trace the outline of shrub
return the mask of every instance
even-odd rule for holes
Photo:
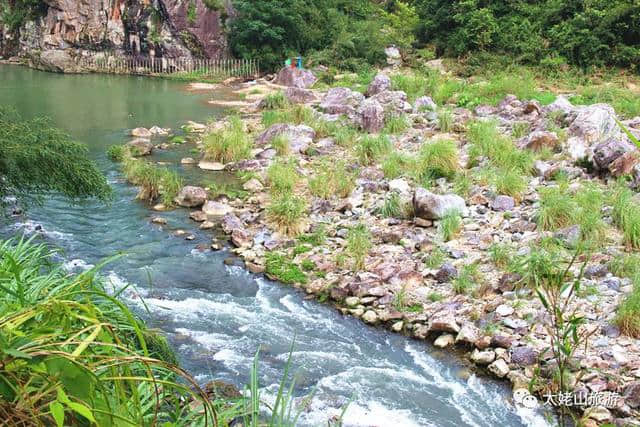
[[[612,201],[613,209],[612,216],[615,223],[623,233],[625,244],[632,248],[636,249],[640,249],[640,206],[633,199],[634,193],[621,182],[617,186],[612,195]]]
[[[452,281],[453,290],[458,294],[468,294],[472,292],[477,285],[477,283],[481,277],[478,267],[478,263],[471,263],[463,266],[460,270],[457,277]]]
[[[520,201],[524,192],[528,189],[528,182],[523,175],[522,175],[515,169],[502,169],[495,172],[494,183],[496,190],[499,194],[507,195],[513,197],[516,201]]]
[[[622,302],[618,307],[616,313],[615,321],[621,332],[626,335],[637,339],[640,338],[640,285],[635,282],[632,292],[626,296]]]
[[[421,146],[417,161],[418,174],[422,177],[427,176],[433,178],[439,178],[441,177],[452,178],[459,169],[458,160],[459,153],[455,142],[448,140],[437,140],[437,141],[426,143]]]
[[[361,164],[366,165],[370,165],[391,151],[393,147],[392,143],[386,135],[380,135],[376,136],[364,135],[360,139],[356,148],[356,152]]]
[[[159,199],[167,206],[173,206],[175,198],[183,186],[183,182],[181,178],[177,173],[166,168],[161,168],[142,160],[133,158],[125,158],[122,164],[124,173],[127,180],[132,184],[141,187],[137,197],[138,199],[153,202]]]
[[[313,232],[299,236],[298,237],[298,241],[309,244],[316,247],[323,245],[326,240],[327,236],[326,229],[324,225],[319,225]]]
[[[489,249],[490,257],[495,266],[502,269],[507,267],[511,261],[513,255],[513,249],[510,245],[506,244],[493,244]]]
[[[292,193],[295,187],[299,181],[300,177],[292,160],[277,160],[267,170],[267,178],[272,194],[281,194]]]
[[[308,224],[307,213],[307,203],[305,199],[294,195],[290,193],[282,193],[273,199],[267,208],[267,218],[269,222],[273,224],[274,228],[286,236],[294,237],[300,235],[304,231]]]
[[[108,148],[107,152],[107,156],[114,162],[115,162],[119,163],[123,161],[128,154],[127,149],[125,146],[121,145],[113,145]]]
[[[345,148],[351,148],[356,142],[358,134],[356,130],[349,126],[341,125],[336,127],[332,135],[338,145]]]
[[[439,248],[434,248],[424,260],[425,264],[428,268],[433,269],[438,268],[442,266],[447,256],[443,250]]]
[[[445,242],[451,240],[459,234],[462,229],[462,220],[460,212],[456,210],[452,210],[447,212],[439,222],[439,230],[442,237]]]
[[[566,227],[575,223],[575,216],[577,212],[577,207],[573,200],[567,193],[567,184],[556,187],[550,187],[539,190],[540,196],[540,207],[537,216],[538,225],[545,230],[557,230],[555,229]]]
[[[279,135],[272,139],[271,144],[276,151],[279,156],[286,156],[290,154],[290,141],[288,135]]]
[[[408,156],[402,153],[397,151],[393,151],[388,155],[382,163],[381,167],[384,174],[385,178],[390,179],[394,179],[404,175],[411,160]]]
[[[365,266],[365,260],[372,246],[371,238],[371,234],[364,224],[359,224],[353,227],[348,231],[347,238],[347,245],[346,249],[348,254],[353,258],[353,267],[355,271],[363,270]]]
[[[230,123],[224,130],[212,132],[204,138],[204,157],[208,160],[224,163],[235,162],[249,158],[253,147],[253,143],[251,138],[245,131],[243,122],[239,117],[235,116],[230,119]]]
[[[469,196],[473,185],[472,180],[469,174],[465,171],[456,174],[454,180],[453,185],[453,189],[456,194],[464,198]]]

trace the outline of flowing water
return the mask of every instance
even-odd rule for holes
[[[135,200],[136,189],[125,184],[117,168],[104,154],[110,145],[126,142],[128,129],[139,126],[177,127],[187,120],[204,121],[225,113],[205,102],[212,97],[228,97],[225,93],[194,94],[185,91],[184,84],[146,78],[94,75],[67,76],[43,73],[19,67],[0,65],[0,105],[13,105],[26,117],[46,115],[78,140],[88,144],[90,152],[115,189],[116,199],[108,206],[91,202],[75,206],[58,197],[48,197],[44,205],[31,208],[26,216],[4,226],[1,234],[36,233],[65,250],[63,255],[70,269],[83,269],[121,251],[127,256],[107,266],[105,273],[116,288],[131,282],[136,290],[127,293],[127,299],[154,326],[166,332],[184,367],[203,383],[216,377],[241,386],[248,382],[249,369],[256,350],[260,349],[260,382],[267,400],[279,381],[292,340],[296,337],[293,364],[297,381],[297,397],[316,391],[311,408],[302,417],[301,425],[327,425],[328,419],[339,414],[343,405],[350,401],[344,420],[348,426],[492,426],[547,425],[539,414],[514,409],[509,402],[509,386],[470,374],[448,353],[441,353],[425,343],[366,326],[358,320],[340,315],[334,308],[306,299],[300,292],[248,273],[238,266],[226,266],[223,262],[229,252],[200,252],[194,247],[211,242],[211,235],[198,229],[183,209],[161,214],[170,220],[165,228],[149,223],[153,212]],[[179,158],[189,153],[189,146],[160,155],[191,178],[200,173],[180,167]],[[185,229],[197,236],[193,242],[171,235],[173,229]],[[143,311],[142,296],[150,312]]]

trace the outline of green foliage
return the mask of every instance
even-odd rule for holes
[[[402,176],[407,172],[407,168],[411,161],[410,157],[398,151],[392,151],[385,159],[382,163],[381,167],[384,174],[385,178],[390,179],[394,179],[398,178]]]
[[[215,199],[221,196],[224,196],[230,199],[245,199],[250,194],[242,188],[238,182],[207,182],[203,185],[208,189],[208,195],[210,199]]]
[[[222,130],[212,132],[204,138],[204,155],[205,159],[222,163],[235,162],[249,158],[253,147],[253,143],[251,137],[246,133],[242,120],[237,115],[230,118],[228,126]]]
[[[460,211],[452,210],[447,212],[439,222],[439,230],[442,237],[445,242],[453,239],[459,234],[463,226]]]
[[[612,216],[616,225],[623,233],[625,244],[634,249],[640,249],[640,205],[634,199],[634,193],[624,185],[624,182],[620,182],[615,189],[612,195],[611,203],[613,207]]]
[[[0,107],[0,198],[11,195],[26,201],[31,200],[40,201],[43,193],[52,191],[61,193],[72,200],[94,197],[105,201],[111,197],[112,191],[105,178],[93,161],[89,160],[87,146],[73,141],[70,136],[53,127],[49,119],[39,118],[24,120],[14,110]]]
[[[183,186],[183,182],[180,176],[176,172],[163,167],[159,167],[140,159],[136,159],[128,156],[122,163],[122,167],[126,178],[131,184],[139,186],[140,190],[137,197],[138,199],[153,202],[159,200],[166,206],[173,206],[175,198]]]
[[[267,170],[267,178],[272,194],[283,194],[292,193],[300,178],[293,160],[276,160]]]
[[[353,269],[356,271],[364,270],[366,258],[372,246],[371,234],[366,225],[361,223],[353,227],[348,231],[347,238],[347,245],[346,250],[353,260]]]
[[[273,93],[266,96],[261,102],[261,107],[266,110],[275,110],[287,108],[289,105],[288,101],[285,96],[283,92],[279,91],[280,92]]]
[[[528,182],[524,176],[516,169],[501,169],[495,172],[494,183],[496,190],[499,194],[511,196],[517,201],[521,200],[524,192],[528,189]]]
[[[384,128],[382,132],[388,134],[398,134],[402,133],[410,127],[409,121],[406,116],[402,115],[392,115],[385,120],[385,124]]]
[[[440,131],[448,133],[452,131],[454,127],[453,115],[449,109],[443,108],[438,111],[438,126]]]
[[[268,252],[266,255],[266,263],[265,272],[282,283],[289,284],[299,283],[303,284],[307,283],[307,276],[297,265],[283,254],[275,252]]]
[[[388,218],[401,218],[404,216],[405,210],[398,194],[392,191],[386,198],[382,207],[379,208],[377,213],[383,217]]]
[[[615,321],[621,332],[626,335],[635,338],[640,338],[640,286],[636,283],[631,293],[627,295],[618,307],[616,313]]]
[[[0,373],[3,421],[9,425],[148,425],[150,420],[177,426],[199,425],[212,422],[216,412],[219,422],[227,423],[240,414],[237,406],[229,412],[230,418],[222,417],[222,405],[236,405],[232,402],[212,402],[192,378],[170,361],[176,359],[166,345],[166,340],[154,334],[120,301],[107,291],[98,273],[99,267],[77,275],[69,275],[55,259],[55,252],[32,241],[12,240],[0,242],[0,351],[3,363]],[[124,289],[116,289],[116,294],[123,293]]]
[[[445,261],[447,256],[443,250],[439,248],[434,248],[424,260],[425,264],[428,268],[435,269],[441,267]]]
[[[452,281],[452,286],[454,291],[458,294],[470,294],[476,287],[481,278],[477,263],[473,263],[464,265],[460,270],[457,277]]]
[[[313,232],[302,235],[298,237],[298,242],[306,243],[316,247],[323,245],[327,238],[326,229],[324,225],[319,225]]]
[[[512,259],[513,255],[513,249],[510,245],[506,244],[493,244],[489,249],[489,253],[491,260],[495,265],[497,267],[503,269],[507,267],[510,263]]]
[[[114,162],[118,162],[116,163],[122,162],[128,153],[127,152],[127,147],[126,147],[122,145],[114,145],[109,147],[107,151],[107,156]]]
[[[350,171],[344,161],[333,161],[324,157],[314,164],[312,176],[308,180],[310,192],[315,196],[325,199],[329,199],[333,196],[337,196],[341,198],[345,198],[349,196],[355,187],[355,181],[356,177],[354,173]]]
[[[393,146],[389,138],[385,135],[372,136],[370,135],[363,135],[360,139],[356,148],[356,153],[362,165],[370,165],[374,163],[392,150]]]
[[[293,237],[301,235],[308,223],[307,218],[307,203],[304,198],[295,196],[291,193],[285,192],[273,198],[267,209],[267,220],[280,232],[285,235]]]
[[[275,137],[271,140],[271,145],[276,151],[277,155],[282,156],[286,156],[290,154],[290,141],[288,136],[283,134],[284,135],[279,135]]]
[[[459,169],[458,161],[459,153],[455,142],[450,140],[437,140],[433,142],[429,142],[422,145],[417,160],[417,167],[416,174],[420,177],[441,178],[439,177],[452,178]]]

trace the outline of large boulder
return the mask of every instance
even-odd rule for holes
[[[176,202],[179,206],[191,208],[196,207],[202,206],[206,202],[207,196],[207,192],[203,188],[195,186],[184,186],[178,194],[176,198]]]
[[[388,64],[395,67],[401,65],[402,63],[402,58],[400,50],[395,46],[390,46],[385,49],[385,51],[386,59]]]
[[[527,149],[535,151],[539,151],[546,148],[551,149],[555,149],[559,143],[559,138],[555,132],[541,131],[535,131],[526,136],[518,141],[518,146],[523,149]]]
[[[128,143],[127,146],[132,156],[137,157],[142,156],[146,156],[151,154],[153,150],[153,144],[149,140],[141,138],[136,138]]]
[[[360,116],[360,122],[361,126],[366,132],[373,133],[379,132],[383,129],[385,122],[384,108],[380,104],[380,103],[373,99],[367,99],[362,104],[358,112]]]
[[[460,333],[460,327],[457,322],[456,317],[454,312],[449,310],[444,310],[433,315],[429,321],[428,328],[429,332],[448,332],[456,334]]]
[[[233,208],[226,204],[210,200],[206,202],[202,208],[202,211],[209,217],[219,218],[232,213],[233,212]]]
[[[577,113],[569,128],[570,134],[583,140],[589,146],[596,144],[608,139],[618,139],[622,136],[622,132],[615,119],[615,112],[611,106],[607,104],[595,104],[577,109]]]
[[[413,108],[407,101],[407,96],[405,92],[401,91],[394,91],[386,90],[375,95],[370,99],[374,99],[380,103],[387,113],[391,113],[397,115],[404,113],[408,113],[412,112]]]
[[[311,145],[316,134],[313,128],[305,125],[278,124],[274,124],[257,137],[256,143],[260,145],[265,145],[270,143],[275,138],[281,136],[286,137],[289,141],[290,150],[293,152],[303,152]]]
[[[284,90],[284,95],[290,103],[297,104],[304,104],[315,101],[316,97],[314,93],[310,90],[302,88],[294,87],[289,87]]]
[[[65,73],[73,73],[80,72],[81,68],[68,50],[59,50],[44,50],[34,62],[37,67],[46,71]]]
[[[626,138],[610,138],[596,146],[593,150],[593,162],[598,169],[603,170],[609,170],[613,166],[614,169],[619,169],[626,170],[628,174],[636,164],[632,162],[628,162],[625,167],[624,163],[620,164],[615,162],[620,158],[626,154],[636,151],[636,146]],[[636,157],[631,157],[627,156],[628,160],[632,160]]]
[[[413,200],[413,205],[416,217],[432,220],[442,219],[449,211],[457,211],[465,217],[468,213],[465,201],[462,197],[453,194],[441,195],[434,194],[423,188],[417,188],[414,193]]]
[[[386,74],[378,73],[369,85],[367,91],[367,96],[372,96],[384,91],[389,90],[391,86],[391,80]]]
[[[344,87],[336,87],[329,90],[320,104],[320,106],[327,114],[344,114],[349,115],[353,114],[364,100],[364,96],[360,93]]]
[[[430,96],[423,96],[418,98],[414,103],[413,109],[414,108],[413,112],[415,113],[427,111],[437,111],[437,105]]]
[[[274,83],[284,86],[301,88],[306,89],[312,86],[318,80],[311,71],[303,69],[289,67],[285,67],[278,72]]]
[[[554,102],[544,107],[543,110],[547,112],[562,112],[565,116],[571,113],[576,109],[566,97],[562,96],[558,96]]]

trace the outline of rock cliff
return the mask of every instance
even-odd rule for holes
[[[223,21],[232,11],[230,1],[192,0],[44,0],[18,24],[9,20],[10,13],[0,14],[0,55],[5,57],[18,56],[30,60],[34,66],[57,71],[77,71],[77,58],[103,52],[118,55],[176,58],[218,58],[225,54],[227,47],[223,29]],[[6,10],[17,9],[21,7],[18,1],[4,0],[9,2]]]

